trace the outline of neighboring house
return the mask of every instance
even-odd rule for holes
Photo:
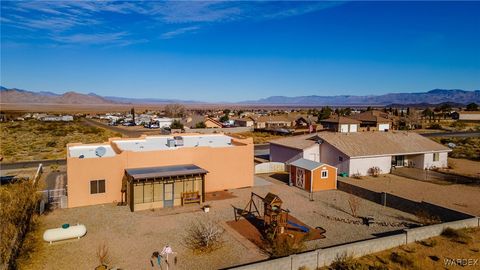
[[[152,208],[177,206],[192,201],[199,202],[205,200],[205,193],[229,189],[253,186],[254,163],[252,162],[253,152],[253,143],[251,138],[245,139],[239,139],[220,134],[183,134],[179,136],[143,136],[139,138],[131,139],[111,138],[108,143],[98,144],[68,144],[67,150],[68,202],[68,207],[74,207],[117,202],[126,202],[132,211]]]
[[[244,117],[244,118],[235,119],[235,125],[241,127],[253,127],[254,125],[254,120],[252,118],[248,117]]]
[[[388,113],[383,112],[374,110],[370,111],[366,111],[358,114],[354,114],[349,117],[360,121],[360,127],[359,131],[387,131],[391,129],[392,125],[392,120],[387,117],[389,117]]]
[[[458,119],[458,120],[471,121],[480,121],[480,111],[461,111],[463,112],[459,112]]]
[[[350,132],[357,132],[359,128],[359,126],[361,122],[357,120],[351,118],[340,116],[335,116],[327,119],[321,120],[320,121],[324,129],[329,131],[345,133]]]
[[[447,160],[450,149],[416,133],[408,132],[364,132],[350,133],[320,132],[320,133],[284,138],[270,141],[270,160],[276,162],[290,162],[299,158],[303,158],[332,165],[338,168],[339,173],[368,175],[371,168],[378,167],[382,173],[389,173],[392,168],[405,166],[426,169],[447,167]]]
[[[160,129],[161,128],[169,128],[171,125],[173,121],[173,119],[171,118],[162,117],[160,118],[156,118],[154,119],[158,124]]]
[[[300,158],[290,163],[289,170],[289,181],[291,185],[295,186],[310,192],[335,189],[337,188],[337,168],[326,164],[317,162],[302,158]]]
[[[60,116],[53,116],[47,115],[49,116],[45,116],[40,120],[48,122],[51,121],[73,121],[73,116],[68,115]]]
[[[223,126],[224,125],[220,122],[212,118],[208,117],[209,118],[206,118],[204,122],[207,129],[208,128],[222,128]]]
[[[284,128],[288,129],[294,126],[294,120],[290,119],[287,115],[272,115],[270,116],[261,116],[254,119],[254,128],[259,129],[263,129],[272,130]]]

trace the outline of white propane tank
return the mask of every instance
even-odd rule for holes
[[[85,225],[81,224],[77,224],[77,225],[70,226],[70,224],[67,228],[59,227],[61,228],[50,229],[46,230],[43,235],[43,239],[51,244],[52,242],[70,239],[75,238],[79,238],[85,235],[87,231]]]

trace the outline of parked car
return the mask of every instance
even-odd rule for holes
[[[130,122],[127,122],[123,123],[123,126],[135,126],[135,123]]]

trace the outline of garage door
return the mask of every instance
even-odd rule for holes
[[[379,131],[384,131],[389,129],[389,124],[379,124]]]
[[[350,127],[350,132],[357,132],[357,125],[353,124],[351,124]]]

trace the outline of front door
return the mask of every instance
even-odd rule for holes
[[[164,184],[164,201],[163,203],[164,207],[173,207],[174,199],[174,190],[173,183],[166,183],[168,184]]]
[[[401,155],[402,156],[394,156],[392,161],[392,165],[396,167],[403,167],[405,162],[405,156]]]
[[[296,186],[301,188],[304,189],[305,187],[305,173],[304,169],[298,168],[296,168]]]

